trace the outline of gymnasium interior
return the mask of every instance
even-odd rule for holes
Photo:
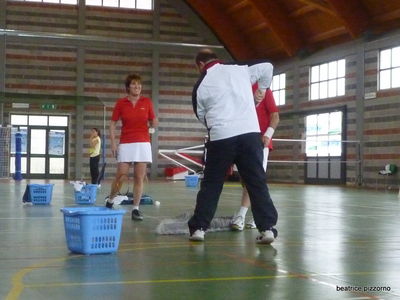
[[[306,300],[345,299],[400,299],[400,194],[399,190],[400,142],[400,1],[362,0],[6,0],[0,0],[0,299],[240,299]],[[274,145],[268,159],[267,182],[272,199],[278,211],[278,237],[271,245],[259,245],[255,241],[258,231],[251,228],[236,233],[224,227],[208,231],[204,242],[193,242],[188,239],[185,216],[193,212],[203,173],[202,159],[206,130],[193,113],[192,90],[199,77],[194,58],[204,48],[210,49],[226,62],[268,60],[274,67],[271,89],[279,110],[279,122],[273,137]],[[144,194],[152,200],[140,206],[145,219],[141,222],[131,220],[131,204],[116,206],[119,228],[114,249],[106,253],[75,251],[68,243],[67,222],[76,209],[104,207],[118,163],[111,153],[109,125],[116,100],[126,95],[124,81],[131,72],[142,76],[142,94],[151,99],[159,124],[151,137],[153,163],[148,165]],[[91,128],[99,128],[102,134],[101,167],[104,177],[88,203],[78,203],[74,182],[90,182],[89,141]],[[237,171],[232,168],[227,175],[214,219],[225,220],[233,215],[240,205],[242,188]],[[46,186],[46,203],[23,203],[27,186]],[[120,193],[133,193],[133,170]],[[175,222],[177,232],[166,232],[167,222]],[[187,182],[190,176],[196,176],[195,184]]]

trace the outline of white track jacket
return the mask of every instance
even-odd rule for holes
[[[196,115],[200,122],[204,124],[209,132],[210,140],[213,141],[232,137],[251,132],[260,132],[254,101],[252,90],[252,84],[258,82],[259,89],[266,89],[270,87],[272,79],[273,66],[267,62],[260,62],[253,64],[228,64],[211,62],[209,68],[206,64],[205,70],[194,87],[192,95],[193,108]]]

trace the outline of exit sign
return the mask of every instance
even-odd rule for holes
[[[55,104],[42,104],[41,107],[42,109],[47,110],[52,110],[57,109],[57,105]]]

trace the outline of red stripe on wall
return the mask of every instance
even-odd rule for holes
[[[192,114],[193,112],[193,110],[191,109],[159,109],[159,112],[162,113],[168,113],[185,114]]]
[[[368,75],[376,75],[378,71],[376,70],[378,69],[371,69],[369,70],[365,70],[365,73],[363,74]]]
[[[34,7],[45,8],[56,8],[62,10],[70,10],[75,11],[77,10],[77,6],[73,5],[69,5],[57,3],[42,3],[44,2],[36,3],[32,2],[8,1],[7,3],[7,7],[13,7],[11,6],[20,7],[25,7],[30,8]]]
[[[47,85],[31,84],[6,84],[6,88],[17,88],[25,90],[29,89],[40,90],[52,90],[71,91],[75,91],[77,87],[73,86],[64,86],[51,84]]]
[[[118,8],[108,7],[90,6],[86,6],[86,11],[109,12],[114,12],[120,14],[126,14],[131,16],[134,15],[141,15],[152,16],[153,14],[153,10],[142,10],[136,9],[122,8],[124,9]]]
[[[76,58],[75,57],[71,57],[51,56],[29,55],[17,54],[12,54],[8,53],[6,56],[7,59],[28,59],[32,60],[51,61],[59,61],[76,62]]]
[[[145,67],[151,66],[151,62],[142,62],[124,61],[105,60],[103,59],[86,59],[85,62],[87,64],[94,64],[99,65],[97,64],[104,65],[114,65],[133,66],[147,66]]]
[[[364,135],[387,135],[396,134],[400,134],[400,128],[390,128],[386,129],[376,129],[364,130]]]
[[[304,108],[305,107],[311,107],[328,105],[333,104],[348,102],[356,100],[356,96],[347,96],[349,97],[330,98],[322,99],[318,100],[314,100],[306,102],[300,104],[300,107]]]
[[[365,154],[363,157],[364,160],[371,159],[399,159],[399,154],[397,153],[389,153],[385,154]]]
[[[159,141],[198,141],[202,143],[204,142],[204,137],[196,137],[178,136],[159,136]]]
[[[288,111],[292,109],[293,109],[293,105],[292,104],[288,104],[286,105],[278,106],[280,112],[283,112]]]
[[[382,90],[377,92],[377,98],[382,98],[395,96],[399,96],[400,94],[400,89],[389,89],[391,90],[383,91]]]
[[[160,91],[160,95],[172,95],[187,96],[191,96],[192,94],[192,92],[188,91]]]
[[[167,63],[163,62],[165,63],[160,63],[160,67],[164,67],[177,68],[186,68],[190,69],[195,70],[195,65],[194,61],[193,64],[176,63]]]

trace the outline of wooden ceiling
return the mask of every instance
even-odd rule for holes
[[[267,58],[273,61],[280,61],[299,55],[305,55],[330,46],[362,37],[370,38],[392,30],[400,28],[400,0],[184,0],[195,11],[214,32],[235,59],[246,59]]]

